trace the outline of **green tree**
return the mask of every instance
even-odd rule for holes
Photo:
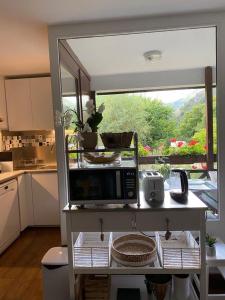
[[[137,95],[121,94],[111,95],[98,96],[96,101],[98,107],[101,103],[105,103],[105,110],[103,113],[103,119],[99,126],[99,132],[115,132],[134,131],[138,132],[139,136],[139,140],[144,144],[146,143],[146,137],[150,131],[150,127],[146,119],[145,105],[144,98]]]
[[[119,94],[115,95],[97,96],[97,106],[104,102],[106,108],[103,114],[103,120],[99,127],[99,132],[108,132],[135,131],[138,133],[140,142],[145,145],[147,144],[153,147],[158,147],[162,143],[166,141],[171,137],[174,137],[176,124],[174,119],[173,110],[170,106],[163,104],[160,100],[145,98],[139,95],[129,94]]]
[[[172,107],[162,103],[160,100],[155,99],[146,101],[146,108],[145,110],[147,114],[146,120],[151,128],[150,134],[147,137],[147,142],[154,147],[158,147],[161,143],[165,143],[167,142],[176,135],[176,123],[174,113],[174,111]]]
[[[205,105],[204,103],[201,103],[194,105],[190,111],[185,112],[181,120],[180,119],[180,124],[178,124],[178,135],[179,139],[183,140],[187,140],[192,138],[194,134],[203,128],[205,128]]]

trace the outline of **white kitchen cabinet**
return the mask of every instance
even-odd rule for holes
[[[15,79],[11,80],[6,80],[5,82],[6,94],[7,108],[8,120],[9,130],[13,131],[24,130],[32,129],[32,111],[31,104],[30,100],[29,79]]]
[[[57,172],[51,172],[49,173],[36,173],[32,174],[32,190],[33,198],[34,220],[34,225],[60,225],[59,217],[60,213],[58,194],[58,189]]]
[[[23,174],[19,176],[18,176],[17,180],[18,186],[19,205],[20,211],[20,230],[22,231],[29,226],[35,225],[34,224],[33,201],[32,196],[32,189],[31,178],[32,180],[31,174]]]
[[[51,86],[51,82],[49,77],[42,77],[40,78],[32,78],[14,79],[6,80],[5,83],[6,96],[8,119],[9,130],[13,131],[26,130],[40,130],[53,129],[53,112],[52,105]]]
[[[0,254],[19,236],[20,232],[19,208],[18,199],[17,188],[17,184],[16,180],[12,180],[0,185],[0,241]]]
[[[51,90],[51,78],[49,77],[42,77],[38,78],[31,78],[30,81],[30,95],[32,108],[33,120],[33,128],[41,130],[41,129],[45,130],[54,128],[53,117],[52,95]]]
[[[6,107],[5,90],[4,79],[2,78],[0,78],[0,129],[7,129],[8,127],[7,112]]]

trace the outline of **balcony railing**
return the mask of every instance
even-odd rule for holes
[[[175,164],[184,164],[203,163],[207,163],[207,155],[172,155],[164,156],[156,155],[152,155],[150,156],[145,156],[139,157],[139,163],[142,164],[152,164],[159,163],[159,159],[161,158],[166,162],[164,163]],[[218,155],[214,154],[214,162],[217,162],[217,156]]]

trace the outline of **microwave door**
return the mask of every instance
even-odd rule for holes
[[[113,172],[110,170],[88,170],[86,171],[74,171],[70,172],[70,199],[73,201],[86,201],[84,202],[99,200],[101,201],[108,200],[121,199],[121,180],[119,172]]]

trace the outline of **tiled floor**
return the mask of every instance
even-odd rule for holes
[[[0,257],[0,300],[42,300],[42,287],[41,260],[43,256],[49,248],[60,245],[60,232],[59,228],[28,228],[21,235]]]

